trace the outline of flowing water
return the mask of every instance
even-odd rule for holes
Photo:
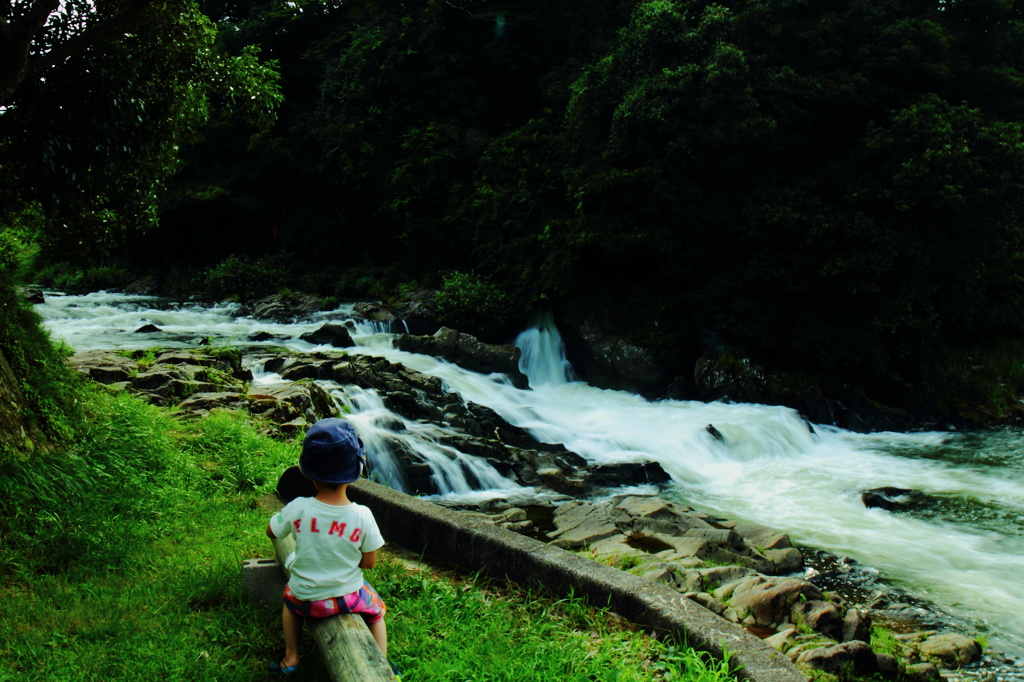
[[[530,389],[515,388],[504,376],[476,374],[435,358],[393,350],[390,329],[352,318],[346,307],[290,324],[263,322],[239,315],[235,305],[208,306],[117,294],[66,296],[51,292],[37,308],[52,336],[78,350],[195,346],[200,340],[251,347],[258,358],[261,346],[309,351],[316,347],[297,338],[328,320],[345,320],[358,346],[348,351],[381,356],[442,379],[447,389],[490,408],[544,442],[558,443],[594,462],[658,461],[674,481],[660,493],[714,515],[757,522],[788,533],[796,543],[852,558],[866,572],[875,574],[962,620],[1001,651],[1018,656],[1024,653],[1024,433],[1014,428],[990,433],[857,433],[807,423],[792,409],[758,405],[667,401],[651,402],[630,393],[598,389],[577,380],[565,358],[557,331],[548,321],[523,332],[515,342],[523,350],[521,367],[530,380]],[[460,500],[541,495],[501,476],[485,462],[437,444],[436,426],[408,421],[390,413],[375,392],[333,385],[326,387],[348,406],[367,447],[375,471],[401,490],[404,474],[391,453],[394,439],[401,438],[427,462],[445,497]],[[928,502],[908,514],[865,508],[859,492],[886,485],[923,491]],[[253,366],[256,383],[275,384],[282,378]],[[408,430],[402,434],[376,426],[383,420],[403,420]],[[248,338],[258,330],[275,334],[278,340],[256,343]],[[145,324],[157,325],[159,332],[135,333]],[[716,439],[706,428],[711,423],[722,436]]]

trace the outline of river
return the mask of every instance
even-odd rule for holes
[[[476,374],[435,358],[394,350],[390,328],[353,319],[350,305],[292,324],[270,323],[239,315],[236,304],[206,305],[103,292],[80,296],[47,292],[46,302],[36,306],[52,336],[77,350],[192,347],[205,338],[215,345],[241,345],[256,351],[280,346],[305,352],[317,348],[298,337],[330,320],[347,320],[357,346],[348,351],[382,356],[439,378],[463,398],[489,407],[544,442],[559,443],[589,460],[603,462],[655,460],[672,476],[672,483],[658,493],[720,517],[753,521],[788,533],[796,543],[854,559],[863,575],[875,575],[961,621],[987,638],[992,649],[1014,656],[1024,655],[1024,433],[1014,428],[982,433],[855,433],[818,424],[811,427],[792,409],[759,405],[665,401],[651,402],[627,392],[598,389],[576,379],[562,353],[557,330],[548,323],[523,331],[516,342],[524,352],[521,367],[530,380],[530,389],[517,389],[501,376]],[[371,463],[384,470],[395,466],[372,424],[384,405],[372,392],[350,392],[344,397],[371,452]],[[474,491],[465,479],[437,468],[446,497],[474,499],[536,494],[485,470],[473,471],[487,489]],[[925,492],[931,502],[920,510],[905,514],[865,508],[859,492],[887,485]],[[281,381],[256,364],[253,368],[258,384]],[[276,335],[278,340],[258,343],[248,340],[257,330]],[[145,324],[157,325],[161,332],[135,333]],[[449,452],[436,455],[437,467],[452,459]],[[714,439],[706,429],[712,423],[724,438]]]

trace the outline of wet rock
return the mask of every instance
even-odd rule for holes
[[[521,352],[517,347],[483,343],[474,337],[443,326],[434,336],[401,335],[395,338],[395,347],[401,350],[440,357],[472,371],[486,374],[499,373],[509,376],[513,381],[525,386],[527,378],[519,371],[518,364]]]
[[[621,338],[606,330],[603,325],[589,319],[582,324],[579,330],[579,339],[583,356],[580,365],[589,379],[596,384],[612,388],[638,391],[642,393],[662,388],[667,378],[665,369],[654,357],[649,350]]]
[[[313,313],[321,310],[323,301],[322,297],[304,294],[275,294],[257,300],[249,305],[249,314],[256,319],[288,322],[308,317]]]
[[[861,500],[867,508],[880,508],[892,511],[906,510],[916,507],[925,501],[925,496],[921,491],[895,487],[881,487],[861,492]]]
[[[257,342],[274,341],[284,341],[287,337],[280,335],[276,335],[265,331],[261,331],[250,335],[247,337],[249,341]]]
[[[24,299],[32,305],[45,303],[45,297],[42,291],[36,288],[23,287],[19,287],[19,290]]]
[[[154,333],[163,331],[160,328],[153,324],[147,324],[135,330],[135,333]]]
[[[379,300],[374,302],[357,302],[352,309],[355,313],[364,319],[375,322],[392,322],[396,320],[396,315]]]
[[[315,345],[329,345],[334,347],[343,348],[353,347],[355,344],[351,337],[348,329],[343,325],[332,323],[325,323],[318,330],[301,335],[299,339]]]
[[[766,381],[763,371],[745,358],[735,358],[724,355],[720,356],[704,355],[695,363],[694,374],[695,389],[699,399],[707,402],[722,400],[747,403],[764,402],[764,395],[766,388]]]
[[[409,333],[415,335],[431,335],[436,333],[440,328],[433,303],[435,290],[418,290],[406,293],[406,298],[395,312],[404,323]]]
[[[672,479],[669,475],[657,462],[624,462],[622,463],[600,464],[588,465],[587,472],[587,477],[591,485],[598,486],[616,487],[628,485],[660,484]]]

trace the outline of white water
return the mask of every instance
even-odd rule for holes
[[[542,326],[524,332],[518,340],[531,389],[516,389],[501,375],[482,376],[434,358],[393,350],[390,333],[362,320],[348,323],[358,346],[349,351],[381,356],[442,379],[448,390],[490,408],[543,441],[562,444],[591,461],[653,460],[659,462],[675,481],[665,493],[711,514],[761,523],[789,533],[796,542],[849,556],[913,592],[966,619],[1006,651],[1024,651],[1024,435],[1017,430],[984,435],[916,434],[858,434],[816,425],[812,429],[791,409],[754,405],[666,401],[653,403],[624,392],[597,389],[573,379],[554,327]],[[315,348],[297,337],[318,328],[326,318],[347,319],[351,310],[343,309],[289,326],[233,317],[233,307],[161,306],[155,298],[100,294],[79,297],[50,295],[37,307],[52,335],[79,350],[94,348],[139,348],[195,345],[198,338],[209,337],[216,344],[271,345],[307,351]],[[448,497],[473,499],[538,495],[502,477],[484,462],[436,443],[436,426],[404,420],[406,436],[375,425],[380,418],[397,419],[374,392],[332,385],[366,442],[376,474],[402,488],[404,475],[391,449],[399,437],[426,462]],[[898,514],[863,507],[858,492],[883,485],[917,489],[948,503],[929,515]],[[286,340],[254,344],[246,338],[258,330],[285,336]],[[163,333],[148,335],[131,333],[148,322],[163,328]],[[280,377],[258,373],[256,382],[273,383]],[[719,442],[706,431],[710,423],[724,436]],[[465,472],[470,471],[484,489],[475,489]]]

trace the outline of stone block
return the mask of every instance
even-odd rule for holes
[[[276,558],[263,558],[261,559],[248,559],[243,561],[242,570],[242,587],[244,596],[251,602],[260,602],[281,601],[286,581],[282,568]]]

